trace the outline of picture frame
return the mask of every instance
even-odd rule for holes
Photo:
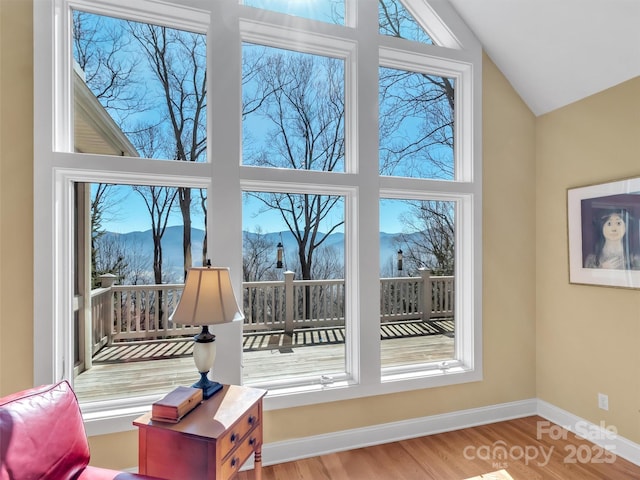
[[[567,194],[567,205],[569,256],[569,283],[626,288],[640,288],[640,178],[633,178],[588,186],[569,188]]]

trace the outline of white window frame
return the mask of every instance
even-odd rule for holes
[[[348,322],[347,369],[349,375],[329,385],[302,385],[270,389],[264,408],[275,409],[482,380],[481,169],[481,48],[475,38],[445,0],[406,1],[414,15],[432,22],[428,31],[441,46],[423,45],[377,34],[377,8],[362,8],[365,2],[348,3],[347,26],[338,26],[245,7],[234,0],[175,0],[175,4],[150,0],[129,0],[124,7],[120,0],[54,0],[34,3],[34,377],[36,385],[72,377],[71,313],[72,309],[72,186],[75,181],[207,187],[211,206],[224,199],[225,209],[208,208],[209,225],[226,225],[210,237],[209,251],[230,267],[236,291],[241,291],[242,190],[284,191],[283,187],[296,185],[295,190],[345,194],[347,305]],[[72,96],[71,81],[70,8],[207,33],[209,72],[225,71],[225,76],[208,76],[208,163],[201,164],[72,153]],[[378,258],[379,198],[412,199],[442,199],[456,202],[456,351],[460,362],[452,362],[446,372],[436,369],[381,369],[379,323],[370,320],[379,317],[379,288],[377,263],[365,259]],[[344,173],[290,171],[241,166],[241,44],[243,40],[345,58],[346,152]],[[455,141],[456,181],[383,177],[378,174],[377,120],[372,115],[372,105],[378,105],[378,66],[386,66],[449,76],[456,78]],[[139,397],[82,407],[89,435],[132,429],[131,420],[149,407],[150,398]],[[226,365],[219,380],[229,383],[241,383],[242,353],[231,347],[241,335],[241,325],[235,325],[229,335],[235,340],[218,345]],[[226,112],[224,118],[213,116],[216,111]]]

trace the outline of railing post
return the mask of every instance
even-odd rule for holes
[[[431,272],[429,269],[421,268],[420,270],[420,274],[422,278],[422,286],[423,284],[422,293],[422,321],[429,321],[430,319],[432,308],[432,291]]]
[[[112,340],[112,334],[114,327],[114,311],[115,305],[114,294],[111,288],[115,283],[117,279],[117,276],[112,274],[107,273],[99,276],[101,287],[109,289],[107,296],[108,300],[105,303],[109,313],[106,317],[106,320],[103,315],[102,331],[107,335],[107,344],[111,346]],[[104,325],[105,321],[109,321],[108,325]]]
[[[285,334],[293,335],[294,327],[294,291],[293,282],[295,273],[291,271],[287,271],[284,273],[285,283]]]
[[[116,280],[117,280],[117,276],[116,275],[107,273],[99,276],[100,282],[102,288],[109,288],[114,285]]]

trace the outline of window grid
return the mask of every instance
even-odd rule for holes
[[[449,46],[417,45],[391,38],[378,39],[377,28],[362,22],[378,18],[377,14],[347,2],[347,12],[357,12],[356,27],[325,25],[285,16],[287,25],[270,25],[259,20],[257,9],[245,9],[229,0],[209,14],[200,10],[135,0],[124,10],[114,1],[94,2],[75,0],[72,6],[100,13],[206,32],[208,36],[208,72],[226,71],[225,77],[209,75],[209,148],[207,165],[194,165],[184,162],[160,162],[134,158],[114,158],[106,162],[101,156],[70,153],[70,121],[69,74],[71,61],[69,43],[70,13],[57,17],[45,8],[35,16],[37,78],[54,77],[55,93],[47,98],[47,82],[36,80],[36,156],[43,160],[36,167],[36,205],[36,221],[43,220],[36,232],[36,256],[53,259],[43,271],[44,281],[36,280],[35,293],[42,303],[36,307],[36,332],[40,325],[45,346],[35,353],[36,381],[45,382],[71,374],[70,322],[71,278],[64,267],[71,260],[70,237],[73,181],[116,181],[129,184],[156,184],[208,188],[210,205],[227,204],[230,208],[210,210],[209,225],[226,224],[225,232],[211,238],[211,250],[229,263],[232,270],[240,271],[240,235],[241,191],[248,187],[271,192],[286,184],[296,185],[297,190],[350,191],[353,196],[346,204],[346,278],[347,313],[354,319],[347,334],[354,341],[347,346],[347,370],[352,377],[335,387],[352,386],[334,391],[315,386],[280,386],[266,406],[274,408],[369,395],[373,385],[381,393],[476,379],[481,375],[480,294],[480,157],[479,126],[480,50],[474,43],[458,50],[450,39],[436,43]],[[376,291],[365,255],[376,251],[378,243],[362,237],[377,230],[378,205],[379,198],[412,199],[427,197],[456,201],[456,278],[465,279],[456,284],[456,348],[458,363],[449,368],[447,381],[437,369],[381,371],[377,354],[379,338],[367,318],[374,310],[363,302],[363,296]],[[258,172],[252,167],[240,167],[240,143],[228,142],[228,138],[241,138],[240,122],[233,122],[240,97],[240,44],[246,41],[345,58],[346,174],[339,175],[323,172],[285,172],[277,168]],[[456,101],[456,178],[454,182],[379,177],[377,159],[372,161],[366,136],[377,128],[370,105],[363,105],[363,99],[377,98],[377,80],[357,73],[377,71],[379,65],[442,74],[455,78],[459,91]],[[233,352],[223,380],[240,382],[241,359]],[[430,4],[415,18],[439,19]],[[55,0],[58,11],[70,12],[71,1]],[[93,407],[97,416],[115,406],[117,402]],[[53,53],[55,68],[48,70],[48,63],[37,60]],[[148,399],[133,399],[133,405],[148,405]],[[38,240],[52,231],[53,242]],[[44,294],[50,284],[60,285],[52,292]],[[426,31],[444,31],[440,25]],[[54,315],[37,315],[50,309]],[[412,14],[419,7],[410,2]],[[465,31],[459,38],[472,38]],[[465,29],[461,21],[454,28]],[[45,115],[52,107],[54,116]]]

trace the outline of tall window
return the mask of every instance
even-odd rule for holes
[[[245,328],[243,382],[250,384],[261,384],[291,382],[314,383],[319,380],[328,383],[347,377],[346,352],[347,336],[345,326],[350,320],[345,309],[345,257],[344,224],[345,200],[343,196],[302,193],[264,192],[244,192],[243,225],[243,296],[246,319]]]
[[[245,320],[217,327],[218,357],[212,376],[221,382],[250,384],[268,388],[267,409],[477,380],[481,377],[480,167],[479,110],[481,50],[453,11],[444,12],[453,24],[444,25],[435,7],[420,0],[342,1],[313,2],[314,9],[297,2],[234,1],[211,2],[211,11],[203,10],[202,2],[156,2],[136,0],[126,7],[94,0],[54,0],[51,10],[39,9],[35,15],[36,115],[36,261],[43,269],[36,281],[36,382],[43,383],[63,377],[74,381],[82,406],[100,431],[101,419],[119,405],[143,409],[161,393],[196,380],[189,346],[191,329],[171,324],[171,313],[179,300],[186,270],[206,262],[229,267]],[[127,383],[130,370],[137,379],[136,389]]]
[[[380,226],[381,234],[380,257],[381,295],[380,318],[382,367],[396,370],[409,367],[420,368],[441,368],[456,360],[455,341],[455,257],[456,203],[451,201],[395,199],[381,199],[380,210]]]

